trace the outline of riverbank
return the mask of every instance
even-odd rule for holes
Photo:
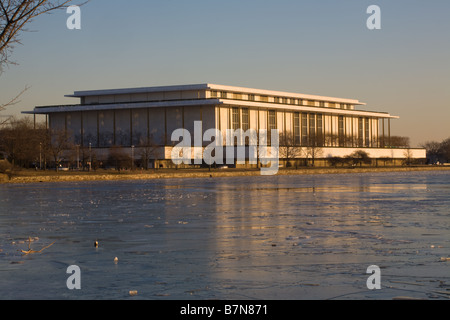
[[[261,171],[257,169],[212,169],[210,172],[209,169],[159,169],[155,171],[151,170],[147,171],[125,171],[119,172],[112,170],[100,170],[92,172],[73,171],[65,172],[25,170],[13,173],[10,178],[7,174],[0,174],[0,184],[42,183],[49,182],[67,182],[92,181],[142,180],[178,178],[212,178],[225,177],[248,176],[261,176]],[[366,173],[389,172],[406,172],[429,171],[450,171],[450,167],[438,166],[416,166],[412,167],[378,167],[334,168],[318,168],[280,169],[277,175],[294,175],[317,174],[345,174]]]

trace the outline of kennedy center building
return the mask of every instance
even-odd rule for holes
[[[171,157],[172,148],[179,142],[170,140],[175,129],[183,128],[189,130],[194,140],[194,123],[201,120],[203,133],[209,129],[218,129],[224,134],[224,145],[226,129],[259,130],[279,129],[280,150],[284,147],[295,147],[302,151],[292,157],[280,152],[280,162],[305,161],[309,156],[307,150],[315,149],[315,162],[324,165],[333,157],[345,157],[359,150],[365,151],[372,160],[388,159],[395,163],[405,158],[405,154],[414,159],[426,159],[425,150],[394,148],[390,147],[391,120],[399,118],[386,112],[357,110],[366,105],[357,100],[341,98],[209,84],[184,85],[106,90],[78,91],[66,97],[80,98],[79,104],[69,105],[36,107],[33,111],[24,113],[46,115],[50,129],[65,132],[69,135],[73,145],[85,148],[90,147],[99,159],[106,160],[111,146],[122,146],[126,152],[133,152],[138,158],[140,149],[150,146],[157,146],[158,152],[154,154],[159,166],[166,167],[172,166]],[[212,142],[204,141],[203,147]]]

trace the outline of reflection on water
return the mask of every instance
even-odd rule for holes
[[[446,297],[441,292],[450,288],[449,265],[439,258],[450,256],[449,215],[450,173],[398,173],[221,178],[213,179],[75,183],[0,186],[0,299],[125,299],[131,289],[140,292],[136,298],[151,299],[270,299],[391,298],[397,296],[435,298]],[[366,286],[366,268],[374,263],[382,268],[383,290],[369,291]],[[82,290],[71,291],[66,288],[66,267],[76,264],[82,269]],[[28,248],[28,236],[36,240],[30,246],[39,249],[55,241],[53,246],[39,254],[23,255],[20,251]],[[94,247],[94,240],[99,242],[99,248]]]

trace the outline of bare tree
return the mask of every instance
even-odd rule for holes
[[[450,158],[450,138],[447,139],[442,141],[443,142],[431,141],[422,144],[421,147],[425,148],[427,151],[427,156],[429,163],[434,164],[438,163],[447,162]]]
[[[116,170],[120,172],[121,169],[130,167],[131,163],[132,160],[130,155],[126,152],[125,151],[123,147],[119,146],[112,146],[109,150],[109,154],[108,161],[110,164],[116,168]]]
[[[0,76],[5,66],[16,63],[10,59],[10,57],[15,46],[15,45],[20,44],[20,37],[21,32],[27,31],[26,26],[35,18],[41,15],[49,13],[59,9],[65,8],[74,0],[0,0]],[[29,88],[27,87],[13,98],[4,103],[0,102],[0,112],[6,109],[6,107],[11,106],[18,103],[20,96]],[[4,120],[2,122],[4,123],[8,120]]]
[[[367,165],[372,163],[372,161],[367,152],[366,152],[362,150],[359,150],[352,153],[352,154],[346,157],[349,163],[351,163],[356,166],[357,165],[362,166],[362,164],[367,164]]]
[[[0,149],[4,151],[12,164],[21,167],[29,167],[32,163],[36,163],[39,157],[39,151],[42,135],[45,131],[40,126],[34,129],[34,125],[31,119],[27,118],[16,119],[12,117],[10,122],[0,132]]]
[[[160,147],[155,141],[151,135],[149,138],[143,139],[141,141],[139,145],[139,146],[141,150],[141,159],[144,170],[148,170],[148,165],[150,160],[154,160],[154,163],[153,168],[156,169],[157,161],[160,151]]]
[[[410,139],[409,137],[397,136],[391,136],[390,139],[390,145],[391,147],[400,148],[409,148],[410,146]]]
[[[29,89],[29,87],[25,87],[20,93],[10,100],[5,103],[1,103],[0,101],[0,112],[5,110],[7,106],[12,106],[16,104],[20,101],[19,99],[22,94],[27,90]],[[4,118],[6,119],[0,120],[0,126],[5,124],[12,119],[9,117]],[[1,63],[0,65],[0,75],[1,73]]]
[[[413,155],[411,149],[406,149],[404,152],[404,157],[403,164],[407,166],[409,166],[413,164]]]
[[[440,151],[444,159],[444,161],[449,162],[450,160],[450,138],[447,139],[441,142],[441,144]]]
[[[311,166],[315,167],[315,160],[323,155],[323,148],[320,146],[313,144],[312,144],[306,147],[306,149],[305,154],[306,152],[306,160],[308,164],[308,158],[311,158]]]
[[[54,161],[57,170],[60,163],[63,159],[64,153],[70,151],[74,149],[73,143],[72,142],[70,133],[65,130],[60,130],[54,129],[47,131],[47,138],[45,142],[45,150],[50,154]]]
[[[323,155],[323,147],[326,136],[322,137],[314,135],[311,135],[308,142],[305,153],[306,153],[306,163],[308,166],[308,158],[311,158],[311,166],[315,167],[315,160]]]
[[[295,140],[292,132],[284,132],[280,135],[279,142],[280,146],[279,150],[279,154],[280,158],[284,159],[287,161],[286,165],[289,166],[291,161],[295,161],[297,164],[297,159],[302,158],[303,152],[304,154],[302,147],[298,146],[299,142]]]

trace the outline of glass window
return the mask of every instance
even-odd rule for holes
[[[309,117],[309,139],[310,145],[315,146],[316,144],[316,118],[315,114],[310,114]]]
[[[276,112],[274,110],[270,110],[269,113],[269,129],[268,127],[269,131],[271,129],[276,129]]]
[[[302,146],[307,146],[308,144],[308,119],[307,114],[302,114],[301,133],[301,137],[302,141],[301,142]]]
[[[370,129],[369,118],[365,118],[365,145],[366,147],[370,147]]]
[[[338,132],[339,146],[342,147],[344,146],[344,137],[345,133],[344,126],[344,118],[343,116],[339,116],[338,119]]]
[[[293,125],[294,129],[294,144],[296,145],[300,145],[301,140],[300,123],[300,115],[297,111],[297,113],[294,113],[294,121]]]
[[[323,116],[322,114],[318,114],[317,117],[317,125],[316,129],[317,141],[317,146],[322,146],[324,145],[324,141],[323,124]]]
[[[232,129],[239,129],[240,127],[240,119],[239,108],[235,107],[233,107],[232,110]]]
[[[269,110],[268,117],[268,131],[267,135],[268,139],[268,145],[272,144],[271,143],[271,130],[273,129],[277,129],[276,120],[276,111],[272,110]]]
[[[248,130],[250,128],[249,115],[249,109],[247,108],[243,108],[242,111],[242,129],[244,132]]]
[[[364,129],[363,122],[363,118],[358,118],[358,147],[363,147],[364,135]]]

